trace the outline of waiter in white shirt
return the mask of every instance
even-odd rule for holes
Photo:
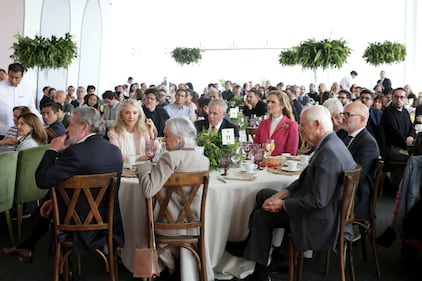
[[[13,108],[16,106],[28,106],[32,112],[38,116],[42,121],[41,116],[35,106],[35,102],[33,90],[21,83],[23,77],[24,71],[24,66],[18,63],[11,63],[8,68],[8,78],[0,82],[0,139],[6,135],[8,129],[14,125],[13,120]]]

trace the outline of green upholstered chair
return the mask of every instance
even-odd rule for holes
[[[17,206],[17,214],[18,236],[18,240],[22,239],[21,238],[21,228],[22,220],[23,204],[29,202],[36,201],[44,197],[48,190],[38,188],[35,179],[35,172],[37,168],[44,153],[49,146],[47,145],[42,146],[36,147],[20,151],[18,156],[15,191],[14,202]]]
[[[12,208],[14,200],[15,182],[16,177],[17,163],[18,153],[15,151],[6,152],[0,153],[0,213],[4,212],[8,229],[10,240],[13,246],[15,244],[10,214],[10,209]]]

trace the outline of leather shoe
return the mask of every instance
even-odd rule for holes
[[[2,252],[10,256],[14,256],[18,257],[19,260],[23,262],[28,263],[32,262],[32,250],[28,249],[7,248],[2,248]]]
[[[270,281],[272,280],[270,276],[266,276],[268,277],[264,279],[258,279],[253,275],[255,274],[250,274],[252,275],[249,275],[245,278],[240,280],[243,281]]]

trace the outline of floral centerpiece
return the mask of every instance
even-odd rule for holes
[[[194,63],[196,63],[200,60],[202,59],[201,50],[198,48],[188,48],[178,47],[174,49],[173,49],[171,53],[171,54],[173,58],[178,64],[182,65],[186,64],[187,65]]]
[[[204,155],[209,158],[210,164],[210,169],[215,169],[219,167],[219,158],[221,153],[230,152],[235,151],[240,144],[237,140],[234,145],[222,145],[222,135],[220,132],[216,133],[211,132],[207,130],[203,130],[197,134],[196,141],[198,146],[204,146]]]

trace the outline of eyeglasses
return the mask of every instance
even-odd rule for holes
[[[393,99],[394,98],[403,100],[406,99],[406,96],[401,96],[393,95]]]
[[[353,116],[363,116],[359,114],[356,114],[348,112],[343,112],[339,114],[343,115],[345,118],[349,118]]]

